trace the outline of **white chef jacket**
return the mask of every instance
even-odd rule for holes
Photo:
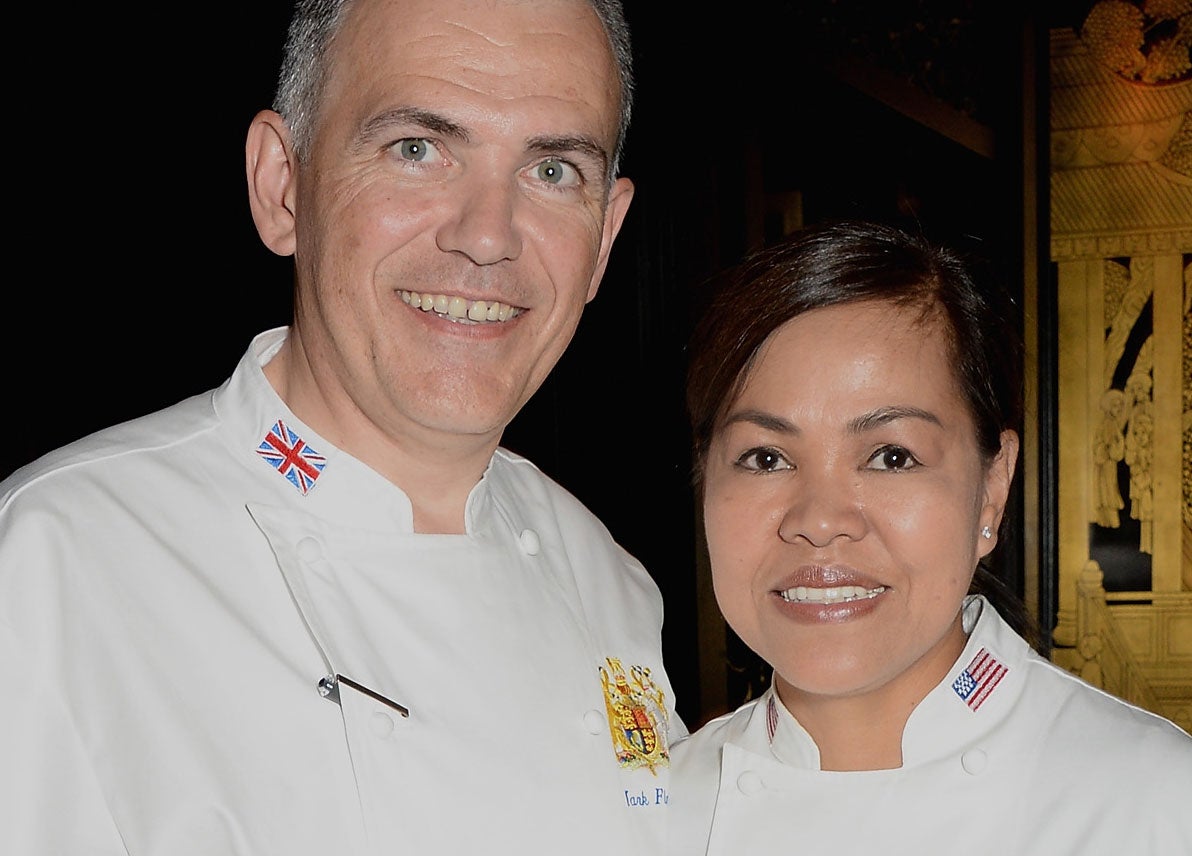
[[[230,379],[218,389],[72,444],[16,472],[0,486],[0,666],[6,682],[0,709],[0,851],[13,856],[318,854],[653,853],[661,847],[669,783],[668,741],[685,733],[660,656],[661,597],[650,576],[576,499],[519,456],[499,449],[467,502],[465,535],[414,534],[411,503],[394,485],[322,438],[288,411],[260,370],[286,337],[284,327],[258,335]]]
[[[1192,853],[1192,737],[1167,720],[1123,702],[1082,681],[1036,654],[983,597],[971,597],[964,608],[968,645],[947,677],[913,711],[904,731],[901,769],[853,772],[820,771],[818,747],[771,690],[736,711],[715,719],[673,748],[670,854],[738,854],[783,852],[806,856],[852,854],[997,854],[1001,856],[1187,856]]]

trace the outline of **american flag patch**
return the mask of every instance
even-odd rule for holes
[[[291,429],[280,420],[274,424],[256,450],[258,455],[273,467],[287,479],[305,496],[312,487],[326,465],[326,459],[312,449]]]
[[[976,711],[990,695],[1008,671],[1007,667],[982,648],[967,667],[957,678],[952,685],[954,692],[971,710]]]

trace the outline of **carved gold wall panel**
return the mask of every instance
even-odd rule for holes
[[[1192,335],[1192,87],[1187,68],[1163,82],[1152,68],[1149,83],[1137,62],[1132,77],[1104,63],[1105,40],[1091,44],[1069,29],[1051,32],[1051,256],[1057,284],[1058,352],[1058,609],[1053,659],[1098,684],[1189,725],[1192,708]]]

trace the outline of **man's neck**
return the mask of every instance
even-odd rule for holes
[[[278,394],[295,415],[337,448],[351,455],[400,488],[412,503],[414,532],[430,534],[461,534],[465,532],[465,510],[469,496],[487,468],[501,436],[446,435],[440,432],[413,426],[396,437],[365,417],[346,396],[339,402],[328,401],[313,384],[303,380],[307,375],[293,371],[293,354],[286,344],[264,368],[265,376]]]

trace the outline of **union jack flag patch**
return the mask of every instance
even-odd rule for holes
[[[292,430],[279,419],[272,427],[258,447],[257,454],[286,478],[305,496],[311,490],[326,465],[326,459],[312,449]]]
[[[952,688],[957,695],[971,710],[976,711],[991,694],[1009,670],[983,647],[952,684]]]

